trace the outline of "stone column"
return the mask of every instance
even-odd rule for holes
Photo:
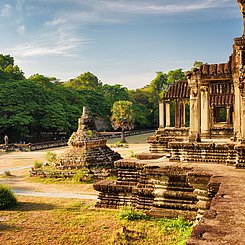
[[[228,127],[230,127],[231,123],[230,117],[231,115],[230,116],[231,109],[230,111],[231,107],[229,106],[227,106],[226,109],[226,122]]]
[[[162,99],[159,103],[159,128],[164,128],[164,113],[165,115],[164,110],[164,102]]]
[[[175,128],[180,128],[180,104],[179,100],[175,100]]]
[[[181,119],[182,117],[181,122],[181,127],[185,127],[185,120],[186,122],[185,115],[186,117],[185,112],[185,102],[183,102],[182,105],[182,112]]]
[[[201,137],[207,138],[210,137],[210,113],[209,98],[209,94],[208,85],[204,85],[206,86],[201,86]]]
[[[170,127],[171,125],[171,121],[170,116],[171,118],[170,105],[170,101],[165,101],[166,116],[166,127]]]
[[[190,89],[190,123],[189,140],[192,141],[200,141],[200,84],[200,80],[199,76],[195,75],[192,75],[189,79],[188,81]]]

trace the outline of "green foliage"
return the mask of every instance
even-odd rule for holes
[[[127,148],[130,146],[126,143],[122,143],[121,141],[118,141],[114,144],[110,146],[113,148]]]
[[[46,155],[46,160],[47,158],[48,163],[53,163],[57,161],[57,154],[53,152],[48,151]]]
[[[172,238],[173,244],[184,245],[186,241],[186,239],[190,237],[191,236],[192,228],[191,224],[189,221],[182,219],[184,218],[170,219],[166,219],[162,218],[164,219],[157,219],[156,221],[157,225],[162,232],[171,233],[177,234]]]
[[[14,65],[14,58],[9,55],[6,55],[0,54],[0,81],[5,80],[10,80],[8,79],[15,80],[20,80],[24,79],[24,73],[20,70],[18,66]]]
[[[4,185],[0,184],[0,210],[7,209],[12,207],[16,205],[17,205],[17,200],[15,196],[11,190],[10,189],[10,188]]]
[[[149,220],[150,217],[139,211],[133,210],[132,207],[128,206],[130,207],[124,207],[120,212],[118,215],[118,218],[121,220],[131,221],[140,220]]]
[[[89,169],[85,168],[79,170],[74,174],[73,179],[76,183],[77,182],[85,181],[88,182],[92,181],[93,177],[93,175],[91,174]]]
[[[123,131],[129,129],[127,130],[131,130],[134,126],[134,120],[132,106],[132,102],[128,101],[118,101],[114,103],[112,109],[112,113],[111,120],[113,128],[116,129],[121,128],[122,130]]]
[[[85,89],[86,90],[95,90],[99,87],[103,86],[102,85],[101,81],[93,74],[89,72],[86,72],[77,77],[68,81],[65,85],[66,86],[72,88],[76,90],[80,90],[80,91]]]
[[[26,79],[23,72],[14,63],[14,58],[9,55],[0,54],[0,102],[1,106],[0,115],[0,133],[2,138],[5,133],[13,140],[19,140],[23,137],[30,135],[40,138],[42,132],[51,132],[57,136],[61,131],[69,134],[76,130],[77,126],[77,119],[81,116],[83,106],[88,106],[89,110],[94,117],[102,118],[109,126],[113,111],[111,109],[116,101],[128,101],[132,102],[132,112],[130,118],[121,117],[122,121],[118,124],[118,120],[114,120],[113,124],[114,128],[122,128],[122,131],[133,127],[138,129],[151,128],[156,128],[158,121],[158,102],[170,85],[180,79],[186,79],[186,78],[181,68],[167,73],[157,72],[156,77],[145,87],[130,91],[126,88],[119,84],[114,85],[102,84],[98,77],[90,72],[86,72],[64,83],[59,82],[55,77],[46,77],[40,74],[35,74]],[[131,123],[124,123],[127,121],[131,121]],[[195,62],[197,65],[202,62]]]
[[[37,161],[34,161],[34,167],[35,169],[39,169],[43,167],[43,163],[39,161],[35,160]]]
[[[87,133],[88,136],[91,140],[93,136],[93,131],[92,130],[88,130]]]
[[[176,82],[180,80],[187,80],[187,76],[186,78],[184,71],[183,73],[182,69],[175,69],[177,70],[172,70],[168,72],[168,78],[167,82],[170,84],[174,84]]]
[[[136,155],[132,149],[130,152],[130,153],[129,157],[132,158],[136,158]]]
[[[114,85],[110,85],[106,84],[101,87],[101,91],[105,97],[108,102],[110,106],[110,108],[112,107],[114,102],[121,100],[129,100],[129,93],[127,88],[123,87],[121,87],[123,86],[118,84]]]

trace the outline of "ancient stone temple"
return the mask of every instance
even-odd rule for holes
[[[114,161],[121,159],[121,155],[112,150],[106,145],[107,139],[103,137],[96,131],[94,122],[88,111],[85,106],[83,109],[83,115],[79,118],[78,123],[78,127],[77,131],[72,134],[69,140],[68,145],[68,149],[65,153],[59,160],[59,161],[56,165],[57,168],[62,169],[77,169],[85,167],[92,168],[92,167],[101,168],[109,168],[113,167]]]
[[[220,184],[211,172],[207,172],[200,167],[200,163],[218,163],[235,166],[237,168],[245,168],[245,30],[243,36],[234,40],[233,53],[229,58],[227,63],[215,64],[204,64],[187,72],[187,80],[179,81],[171,86],[159,103],[159,127],[155,134],[148,138],[153,160],[119,160],[114,164],[118,168],[116,181],[103,180],[94,184],[94,188],[99,192],[97,207],[110,208],[117,208],[127,205],[131,205],[136,208],[145,210],[150,215],[165,217],[176,217],[180,215],[186,217],[194,215],[198,218],[210,207],[210,202],[219,189]],[[244,20],[245,28],[245,0],[238,0]],[[165,159],[161,157],[165,154]]]
[[[229,164],[233,164],[239,167],[243,167],[244,163],[243,144],[245,140],[245,33],[242,37],[234,39],[233,52],[229,58],[227,63],[215,64],[204,64],[197,68],[194,68],[186,73],[188,80],[175,83],[167,92],[161,100],[159,104],[159,128],[154,136],[148,138],[151,152],[160,152],[167,151],[172,152],[172,160],[189,161],[199,161],[203,159],[208,162],[221,162]],[[238,0],[238,1],[244,20],[245,16],[245,1]],[[173,118],[174,123],[170,123]],[[172,104],[172,110],[169,109]]]

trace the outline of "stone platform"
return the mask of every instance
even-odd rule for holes
[[[187,218],[197,217],[199,219],[208,208],[212,199],[218,190],[219,184],[212,180],[212,174],[201,170],[194,164],[190,164],[163,162],[162,159],[147,161],[143,161],[129,159],[116,161],[115,165],[118,170],[117,181],[111,181],[103,180],[94,184],[94,189],[100,192],[96,206],[100,208],[119,208],[123,206],[130,205],[138,209],[144,210],[149,215],[157,217],[176,217],[181,216]]]

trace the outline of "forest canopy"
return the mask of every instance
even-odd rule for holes
[[[132,105],[135,129],[146,129],[150,128],[155,129],[158,127],[158,102],[163,93],[178,79],[186,79],[182,69],[167,72],[168,74],[158,71],[154,80],[150,81],[148,85],[134,90],[130,90],[119,84],[111,85],[102,83],[97,76],[90,72],[86,72],[65,82],[61,82],[54,77],[49,77],[39,74],[35,74],[26,79],[24,72],[15,64],[14,58],[9,55],[0,54],[0,103],[1,107],[0,114],[0,131],[1,141],[5,134],[9,135],[10,139],[15,140],[25,139],[25,137],[30,136],[40,139],[43,133],[48,134],[57,135],[62,132],[69,135],[77,128],[77,120],[81,115],[83,106],[87,106],[90,112],[98,121],[103,123],[99,125],[99,130],[112,130],[110,122],[112,105],[118,101],[131,101]]]

